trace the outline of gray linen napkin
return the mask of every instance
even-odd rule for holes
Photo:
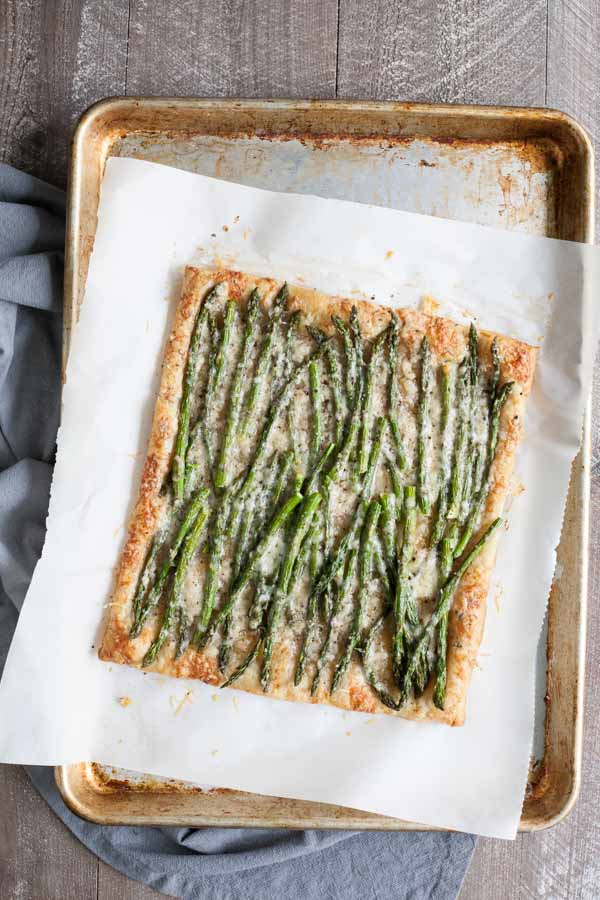
[[[314,831],[294,832],[270,830],[104,827],[84,822],[67,809],[56,789],[51,768],[29,767],[28,772],[35,786],[68,828],[93,852],[120,871],[172,896],[210,900],[269,900],[338,898],[342,900],[403,900],[446,900],[457,895],[476,843],[471,835],[358,833]],[[6,165],[0,163],[0,673],[20,609],[43,544],[57,428],[59,421],[62,269],[64,232],[64,194]]]

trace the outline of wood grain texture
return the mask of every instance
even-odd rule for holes
[[[545,92],[546,34],[546,0],[419,0],[408,0],[398,3],[387,0],[341,0],[339,25],[338,92],[339,97],[468,103],[543,105]]]
[[[164,900],[167,895],[158,892],[142,883],[130,879],[115,870],[104,862],[99,861],[98,878],[98,900],[160,900]]]
[[[61,186],[66,183],[69,141],[75,121],[91,103],[106,95],[124,93],[125,82],[128,8],[121,0],[32,0],[1,0],[0,10],[0,159]]]
[[[0,796],[2,800],[0,815],[0,899],[5,900],[65,900],[70,897],[79,900],[97,900],[97,861],[60,821],[34,789],[24,771],[19,767],[0,765]]]
[[[282,3],[275,2],[257,3],[244,0],[220,0],[213,2],[148,3],[143,0],[131,0],[127,85],[127,94],[220,96],[325,98],[335,96],[337,21],[337,0],[298,0]]]

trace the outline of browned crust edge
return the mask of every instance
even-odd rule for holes
[[[196,313],[209,287],[226,279],[230,297],[240,302],[255,285],[269,304],[279,285],[276,281],[226,269],[188,267],[163,361],[160,387],[136,506],[129,524],[128,537],[117,568],[115,589],[108,608],[99,656],[103,660],[139,667],[156,631],[150,622],[137,639],[130,639],[131,600],[163,506],[159,490],[169,471],[176,430],[183,371]],[[308,686],[293,687],[293,656],[283,640],[274,653],[271,697],[298,702],[315,702],[353,710],[456,725],[464,724],[468,688],[484,628],[487,593],[496,555],[497,537],[491,541],[466,574],[457,590],[449,620],[448,674],[445,710],[439,710],[433,705],[431,684],[424,695],[395,713],[380,702],[366,683],[359,664],[351,664],[345,688],[328,697],[323,689],[312,698]],[[501,381],[513,380],[516,384],[502,412],[498,448],[492,474],[492,484],[480,526],[484,530],[502,511],[508,494],[517,448],[521,440],[524,407],[532,386],[537,350],[525,343],[498,335],[501,362]],[[299,308],[326,332],[331,330],[330,318],[334,312],[346,319],[353,305],[357,307],[363,333],[368,337],[379,332],[389,321],[389,310],[370,303],[325,295],[308,287],[290,286],[293,307]],[[435,354],[443,360],[460,360],[466,347],[467,327],[411,309],[399,309],[404,345],[416,347],[426,333]],[[147,670],[177,677],[194,678],[215,686],[224,681],[217,668],[216,652],[210,648],[202,652],[187,650],[178,661],[170,658],[168,645]],[[252,693],[263,694],[256,672],[252,667],[233,687]],[[483,359],[489,358],[493,333],[481,331],[480,344]]]

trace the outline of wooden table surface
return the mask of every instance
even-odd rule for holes
[[[544,106],[559,108],[575,116],[596,139],[600,134],[600,0],[242,0],[0,0],[0,158],[58,185],[65,186],[70,135],[77,118],[92,102],[109,95],[172,95],[379,99]],[[600,896],[600,702],[598,688],[600,613],[596,600],[600,590],[599,518],[600,504],[600,440],[594,429],[592,511],[585,742],[581,799],[568,820],[548,832],[519,837],[514,843],[480,839],[460,900],[502,900],[519,897],[589,900]],[[113,871],[79,844],[39,798],[20,769],[4,766],[0,768],[0,897],[4,900],[89,900],[140,900],[161,895]],[[600,421],[600,366],[594,389],[595,422]]]

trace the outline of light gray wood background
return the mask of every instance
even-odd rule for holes
[[[150,0],[0,0],[0,158],[61,186],[65,184],[70,135],[77,117],[93,102],[107,95],[134,94],[269,97],[364,98],[549,106],[566,110],[582,122],[596,139],[600,134],[600,0],[253,0]],[[520,837],[515,843],[480,840],[460,900],[502,900],[519,897],[590,900],[600,897],[600,699],[598,695],[600,614],[596,600],[600,585],[600,433],[594,428],[594,445],[585,746],[581,800],[568,820],[549,832]],[[39,798],[20,769],[0,766],[0,897],[7,900],[89,900],[140,900],[161,895],[120,875],[94,857],[76,841]],[[600,421],[600,368],[594,388],[595,423]]]

